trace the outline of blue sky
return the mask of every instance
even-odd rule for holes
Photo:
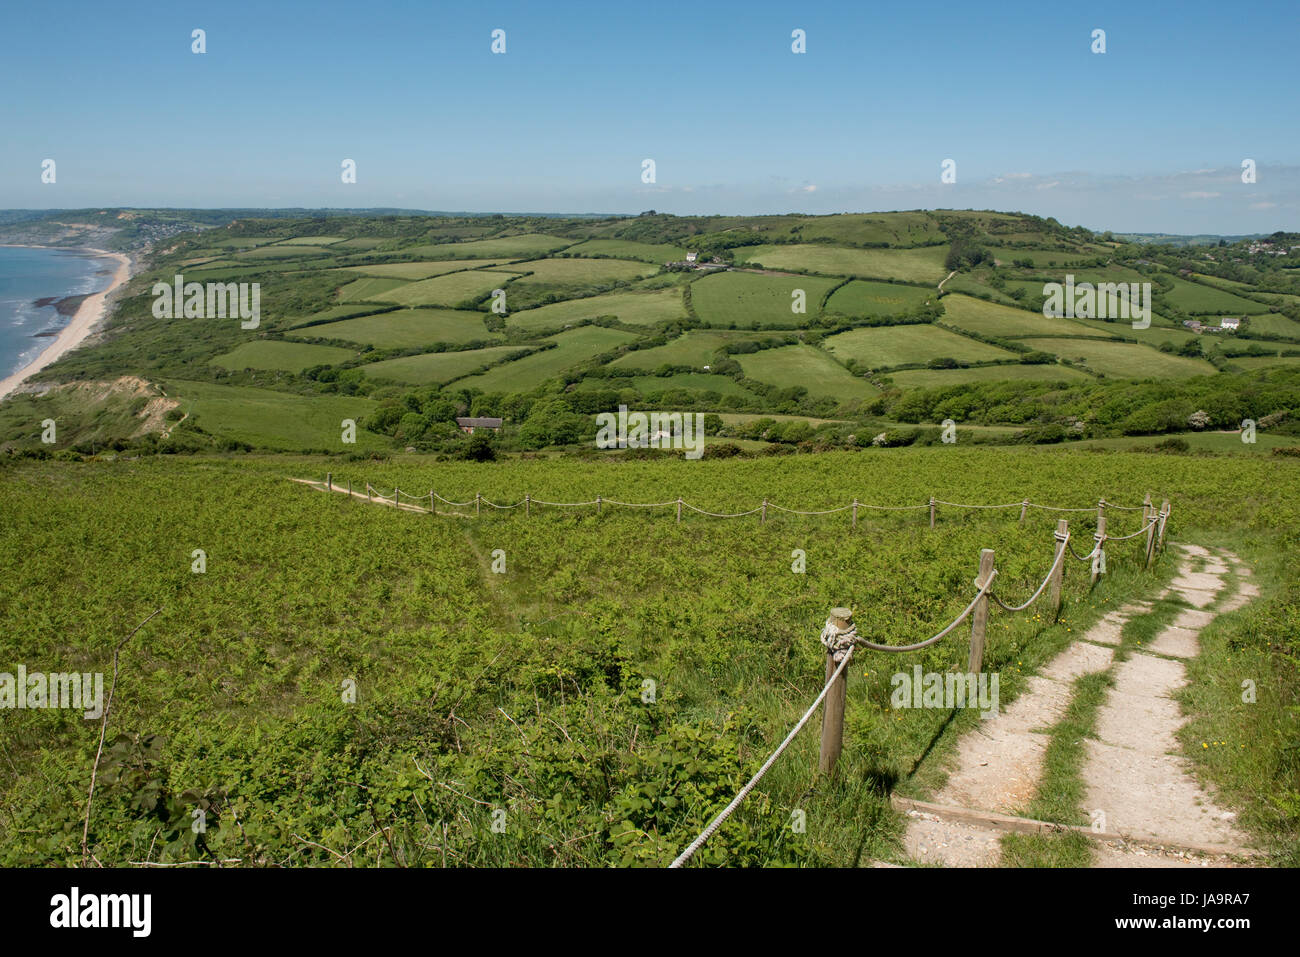
[[[312,3],[9,4],[1,33],[0,207],[167,206],[389,206],[449,210],[559,212],[816,213],[944,206],[1024,210],[1101,230],[1237,233],[1300,228],[1300,129],[1296,113],[1298,4],[1288,2],[888,4],[853,3],[548,3],[328,2]],[[1247,157],[1258,163],[1258,182],[1242,184],[1239,165]],[[940,184],[940,163],[956,160],[957,184]],[[791,53],[791,30],[806,30],[807,53]],[[41,161],[57,162],[57,183],[40,183]],[[345,157],[357,161],[357,183],[340,182]],[[491,53],[491,31],[506,30],[506,54]],[[207,53],[190,52],[194,28],[206,30]],[[1094,28],[1106,30],[1106,54],[1090,52]],[[640,181],[645,157],[656,160],[656,183]]]

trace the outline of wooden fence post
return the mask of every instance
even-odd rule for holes
[[[1106,502],[1104,498],[1099,500],[1098,507],[1098,519],[1101,520],[1105,514]]]
[[[430,500],[430,512],[431,516],[436,516],[436,503],[434,490],[433,492],[432,488],[429,494]]]
[[[1148,569],[1152,566],[1154,558],[1156,510],[1152,502],[1150,493],[1147,493],[1144,503],[1143,514],[1143,522],[1147,527],[1144,567]]]
[[[819,772],[828,774],[832,773],[842,750],[848,667],[846,667],[830,688],[824,701],[823,722],[819,760]],[[842,632],[852,626],[852,612],[846,608],[832,608],[829,614],[831,624]],[[826,657],[825,680],[829,682],[839,665],[832,650],[828,648]]]
[[[327,491],[332,491],[332,473],[327,473],[327,480],[326,478]]]
[[[1094,537],[1096,542],[1092,563],[1090,585],[1095,586],[1100,577],[1104,558],[1104,543],[1106,539],[1106,530],[1107,520],[1104,515],[1099,515],[1097,522],[1097,530]]]
[[[764,524],[766,520],[767,505],[767,501],[765,498],[762,503],[761,509],[760,524]]]
[[[1024,522],[1025,522],[1027,510],[1029,503],[1028,499],[1022,500],[1022,508],[1019,520],[1019,524],[1023,526]]]
[[[1159,524],[1158,547],[1163,552],[1165,545],[1165,535],[1167,522],[1171,511],[1169,500],[1165,499],[1162,504]]]
[[[480,509],[481,493],[476,492],[475,501],[475,512],[477,518],[480,513]]]
[[[530,517],[531,513],[531,498],[530,493],[526,493],[525,499],[526,511],[526,517]]]
[[[935,526],[936,504],[934,497],[932,496],[929,501],[929,514],[930,528],[934,530]]]
[[[859,504],[855,498],[852,504],[852,527],[855,531],[857,527],[858,511],[858,506]]]
[[[373,504],[373,493],[372,488],[369,482],[366,483],[368,503]]]
[[[349,499],[351,499],[352,495],[352,482],[349,477],[348,482],[347,490]]]
[[[1067,548],[1068,524],[1066,520],[1060,519],[1055,533],[1056,547],[1054,558],[1057,562],[1051,577],[1049,598],[1052,609],[1052,624],[1059,620],[1063,599],[1063,575],[1065,563],[1065,558],[1061,553]]]
[[[598,495],[596,502],[598,516],[602,514],[602,497]]]
[[[968,664],[968,673],[978,674],[982,671],[989,602],[987,593],[979,598],[972,614],[972,624],[970,650]],[[989,582],[994,566],[994,551],[990,549],[982,549],[980,554],[979,573],[975,585],[981,589]]]
[[[676,523],[680,524],[682,512],[682,507],[683,503],[681,497],[677,500]]]

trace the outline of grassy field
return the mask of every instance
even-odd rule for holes
[[[441,385],[479,371],[512,355],[526,351],[527,346],[499,346],[470,350],[429,353],[386,360],[366,365],[364,369],[368,377],[376,379],[387,379],[415,385]]]
[[[936,291],[926,288],[863,280],[854,280],[836,290],[827,301],[825,312],[852,317],[883,317],[904,314],[925,303],[933,303],[936,299]]]
[[[369,300],[391,302],[407,306],[431,305],[452,307],[472,302],[498,288],[505,288],[512,277],[506,273],[486,270],[453,273],[374,292],[365,297]]]
[[[832,276],[862,277],[938,283],[947,273],[943,265],[948,248],[939,246],[910,249],[852,249],[818,244],[746,247],[737,251],[737,257],[743,256],[746,263],[776,270],[790,269]]]
[[[302,245],[313,246],[326,246],[335,244],[340,242],[346,237],[338,236],[306,236],[304,237],[296,237],[279,241],[276,245],[285,246],[298,246]]]
[[[923,363],[934,357],[949,357],[965,363],[1014,358],[1014,353],[929,325],[905,325],[856,329],[828,337],[822,346],[841,359],[852,359],[869,368],[879,369],[902,364]]]
[[[371,345],[382,349],[422,347],[439,343],[462,344],[501,337],[499,333],[490,333],[484,324],[484,314],[475,311],[421,308],[417,309],[401,309],[376,315],[333,322],[313,326],[300,332],[304,335],[332,338]]]
[[[1042,338],[1020,340],[1026,345],[1036,350],[1047,352],[1082,363],[1092,370],[1115,378],[1164,378],[1175,379],[1201,375],[1213,375],[1216,370],[1207,361],[1163,353],[1147,346],[1128,343],[1081,339]]]
[[[506,260],[444,260],[438,261],[408,262],[340,267],[340,272],[357,273],[369,276],[392,278],[404,280],[421,280],[467,269],[475,269],[498,265]]]
[[[1224,290],[1171,277],[1173,288],[1171,292],[1158,295],[1161,300],[1192,315],[1244,315],[1267,312],[1268,307],[1264,304],[1247,299]]]
[[[402,254],[426,257],[431,259],[492,258],[524,259],[553,252],[572,244],[572,240],[540,234],[522,234],[514,236],[455,243],[416,246],[401,249]]]
[[[751,337],[749,333],[737,331],[705,330],[690,330],[664,345],[630,352],[616,360],[612,365],[636,369],[655,369],[662,365],[688,365],[698,367],[708,364],[716,352],[728,342]]]
[[[1035,249],[1025,249],[1010,247],[995,247],[989,249],[1000,265],[1009,265],[1017,260],[1031,260],[1036,268],[1064,268],[1083,261],[1094,260],[1097,256],[1096,252],[1074,250],[1066,251]],[[1065,281],[1063,276],[1056,281]]]
[[[521,284],[540,283],[580,283],[593,284],[613,282],[618,280],[630,281],[654,274],[659,268],[650,264],[614,259],[555,258],[528,261],[515,264],[512,269],[527,270],[528,274],[516,281]]]
[[[806,240],[818,239],[851,244],[885,244],[904,247],[934,243],[945,244],[945,236],[932,216],[925,211],[892,213],[888,215],[870,214],[844,214],[810,218],[800,222],[799,235]]]
[[[1300,365],[1300,356],[1274,356],[1266,357],[1242,356],[1233,358],[1231,362],[1233,366],[1248,370],[1269,367]]]
[[[1248,320],[1248,327],[1251,332],[1281,336],[1291,339],[1300,340],[1300,323],[1285,316],[1273,314],[1265,314],[1263,315],[1252,315]]]
[[[168,380],[164,385],[170,397],[179,399],[181,412],[189,415],[194,423],[211,433],[269,449],[301,449],[305,447],[338,451],[379,449],[387,445],[386,438],[360,429],[359,424],[376,405],[373,401],[358,397],[332,396],[303,396],[250,387],[224,385],[181,380]],[[345,418],[358,422],[355,446],[342,444],[342,422]]]
[[[329,256],[331,251],[323,247],[298,245],[276,245],[261,247],[236,253],[235,258],[241,261],[254,261],[284,259],[308,259]]]
[[[646,292],[617,292],[543,306],[512,313],[508,316],[507,327],[531,333],[555,331],[582,320],[611,315],[628,325],[647,326],[682,318],[686,315],[681,288],[668,288]]]
[[[742,366],[745,376],[781,388],[796,386],[806,387],[810,396],[833,398],[842,402],[871,397],[878,393],[875,387],[860,377],[854,376],[822,350],[808,345],[792,345],[736,357]]]
[[[1086,373],[1059,365],[1025,365],[1015,364],[944,370],[923,369],[898,371],[887,374],[896,386],[905,389],[919,388],[930,389],[969,383],[1005,381],[1058,382],[1082,381],[1090,378]]]
[[[549,337],[557,346],[495,368],[484,374],[472,377],[457,384],[467,388],[479,388],[486,392],[527,390],[563,373],[583,362],[634,340],[636,335],[624,331],[595,326],[585,326]]]
[[[409,283],[404,280],[388,277],[365,277],[348,283],[340,288],[337,295],[338,300],[345,303],[360,302],[372,299],[394,290],[400,289]]]
[[[634,389],[644,395],[678,389],[694,392],[715,392],[721,395],[752,397],[750,392],[730,377],[703,373],[680,373],[669,376],[640,376],[597,379],[584,379],[579,385],[579,389],[585,391],[600,389]]]
[[[1290,495],[1300,464],[1282,460],[952,447],[716,461],[514,461],[509,467],[454,462],[226,459],[7,464],[0,487],[0,560],[10,572],[0,583],[13,658],[43,670],[109,671],[114,648],[155,609],[163,609],[123,650],[108,735],[164,735],[144,761],[164,799],[161,816],[140,807],[138,786],[101,779],[89,822],[89,845],[103,865],[240,858],[239,866],[661,866],[673,859],[771,752],[822,687],[825,655],[817,637],[830,607],[851,606],[873,639],[896,644],[933,634],[968,602],[980,548],[994,548],[1003,598],[1028,597],[1050,560],[1056,514],[943,511],[933,533],[920,512],[867,514],[853,533],[844,514],[726,521],[664,510],[519,510],[435,519],[322,494],[287,480],[293,475],[441,493],[453,499],[585,501],[597,494],[627,502],[686,500],[715,512],[754,508],[763,499],[809,509],[941,499],[1086,507],[1100,499],[1132,505],[1146,489],[1175,502],[1171,541],[1230,546],[1254,567],[1262,598],[1205,633],[1207,667],[1194,666],[1182,703],[1198,739],[1228,742],[1214,753],[1187,739],[1183,753],[1283,866],[1295,866],[1300,785],[1293,760],[1297,600],[1292,576],[1300,517]],[[906,859],[891,793],[926,793],[979,720],[974,709],[890,708],[890,677],[900,658],[863,650],[849,671],[844,753],[833,782],[816,776],[816,724],[796,738],[755,793],[704,847],[691,866],[859,866]],[[0,865],[77,865],[95,730],[47,708],[8,713],[0,785]],[[1002,676],[1002,705],[1024,691],[1032,674],[1101,615],[1148,592],[1169,573],[1170,555],[1149,575],[1118,542],[1096,589],[1078,564],[1067,565],[1062,623],[992,609],[984,663]],[[168,818],[166,799],[194,787],[212,800],[206,841],[195,844],[185,811]],[[965,635],[905,657],[929,673],[964,666]],[[807,574],[790,573],[791,548],[806,550]],[[1243,679],[1257,683],[1258,702],[1241,705]],[[194,548],[208,553],[205,574],[190,573]],[[807,833],[790,831],[793,810],[806,811]],[[506,832],[491,833],[494,809],[507,810]],[[495,548],[507,551],[507,572],[492,574]],[[356,683],[356,703],[340,700],[345,678]],[[93,503],[97,522],[73,521]]]
[[[808,276],[775,276],[729,271],[706,276],[691,285],[692,305],[697,315],[707,325],[718,327],[755,328],[793,328],[805,325],[819,314],[821,300],[836,284],[834,280]],[[793,291],[804,290],[806,312],[792,313]]]
[[[945,310],[942,322],[960,329],[988,336],[1010,338],[1038,335],[1075,333],[1082,334],[1111,335],[1115,326],[1105,323],[1046,317],[1039,312],[1004,306],[961,294],[950,294],[941,299]]]
[[[262,370],[283,370],[297,373],[310,366],[339,363],[357,354],[354,350],[307,343],[271,340],[257,340],[244,344],[213,360],[213,364],[231,370],[251,369]]]
[[[644,243],[626,240],[606,239],[594,239],[571,246],[564,251],[566,256],[608,257],[637,260],[657,264],[684,261],[687,251],[680,246]]]

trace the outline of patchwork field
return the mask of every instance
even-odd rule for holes
[[[1234,357],[1231,361],[1233,367],[1248,370],[1282,366],[1300,366],[1300,356],[1268,356],[1264,357],[1254,356]]]
[[[819,314],[821,301],[836,284],[835,280],[806,276],[774,276],[740,272],[723,272],[707,276],[693,283],[691,289],[692,304],[695,312],[706,325],[727,328],[795,328],[807,325],[808,321]],[[806,313],[792,312],[793,292],[802,289],[805,294]]]
[[[1097,340],[1053,338],[1032,338],[1021,340],[1025,345],[1085,364],[1091,370],[1116,378],[1159,378],[1180,379],[1200,375],[1213,375],[1217,370],[1207,361],[1162,353],[1145,345]]]
[[[368,378],[387,379],[415,385],[441,385],[479,371],[510,356],[520,354],[527,350],[529,346],[499,346],[471,350],[428,353],[380,361],[363,367]]]
[[[608,239],[593,239],[575,245],[564,250],[564,256],[609,257],[636,260],[658,264],[684,261],[687,250],[679,246],[644,243],[626,240]]]
[[[941,321],[963,330],[994,337],[1013,338],[1026,336],[1075,332],[1081,334],[1112,335],[1113,331],[1104,323],[1091,323],[1063,318],[1048,318],[1037,312],[1005,306],[960,294],[953,294],[943,297],[944,315]]]
[[[664,345],[630,352],[615,361],[613,366],[637,369],[653,369],[665,364],[672,365],[688,365],[700,367],[709,363],[712,356],[727,342],[751,337],[750,333],[736,331],[690,330]]]
[[[521,391],[530,389],[573,368],[579,364],[634,340],[636,336],[628,332],[596,326],[585,326],[549,337],[557,346],[508,363],[458,383],[459,387],[478,388],[486,392]]]
[[[912,249],[854,249],[817,244],[745,247],[736,250],[736,257],[749,264],[776,270],[790,269],[834,276],[862,277],[938,283],[947,273],[943,265],[947,250],[945,245]]]
[[[1243,315],[1268,312],[1268,308],[1265,304],[1253,301],[1223,290],[1172,277],[1173,288],[1171,292],[1157,295],[1161,300],[1192,315],[1208,315],[1212,314]]]
[[[823,346],[841,359],[853,359],[870,368],[881,369],[902,364],[923,363],[935,357],[946,357],[962,362],[978,362],[1016,358],[1014,353],[929,325],[904,325],[855,329],[829,337],[823,341]]]
[[[1031,365],[1009,364],[1003,365],[943,370],[922,369],[893,372],[888,374],[896,387],[904,389],[921,388],[925,389],[940,388],[971,383],[1006,381],[1050,382],[1067,382],[1091,379],[1086,373],[1060,365]]]
[[[1248,331],[1255,333],[1280,336],[1300,340],[1300,323],[1285,316],[1275,314],[1251,315],[1247,323]]]
[[[521,234],[521,235],[455,243],[425,245],[400,249],[403,254],[427,257],[431,259],[484,258],[497,257],[515,259],[522,259],[550,253],[571,245],[573,240],[539,234]]]
[[[875,317],[894,316],[910,312],[920,305],[936,301],[935,289],[864,280],[854,280],[834,291],[827,302],[825,312],[852,317]]]
[[[498,288],[505,288],[512,277],[506,273],[488,270],[477,270],[453,273],[376,291],[364,297],[369,300],[395,303],[407,306],[433,305],[450,307],[471,304]]]
[[[543,283],[599,283],[620,280],[629,281],[652,275],[660,268],[650,264],[614,259],[555,258],[516,263],[512,269],[527,270],[529,274],[517,279],[517,284]]]
[[[371,299],[389,291],[402,288],[408,283],[404,280],[387,277],[365,277],[348,283],[340,288],[337,293],[337,297],[340,302],[358,302]]]
[[[498,265],[506,260],[444,260],[417,262],[367,265],[344,267],[340,267],[339,271],[378,277],[394,278],[404,280],[422,280],[466,269],[476,269]]]
[[[558,330],[570,324],[603,316],[614,316],[621,322],[631,325],[648,326],[683,318],[686,312],[680,287],[645,292],[622,291],[542,306],[508,314],[507,327],[531,333]]]
[[[679,373],[669,376],[640,376],[582,380],[579,387],[583,391],[602,389],[623,389],[632,388],[645,395],[674,390],[685,390],[693,392],[714,392],[724,396],[732,395],[746,397],[753,397],[750,392],[730,377],[700,373]]]
[[[350,448],[362,451],[386,447],[385,438],[357,428],[355,446],[344,446],[341,440],[343,419],[351,419],[360,422],[375,408],[376,402],[360,397],[322,395],[304,396],[250,387],[223,385],[182,380],[168,380],[164,384],[169,396],[179,400],[181,411],[189,415],[194,423],[215,435],[249,443],[256,447],[291,450],[307,448],[340,451]]]
[[[356,354],[354,350],[315,344],[272,340],[258,340],[246,343],[227,353],[212,360],[212,364],[231,370],[282,370],[297,373],[306,368],[318,365],[334,364],[351,358]]]
[[[737,357],[745,376],[781,388],[804,386],[811,396],[832,398],[843,402],[869,398],[877,394],[878,390],[864,379],[853,375],[822,350],[806,345],[792,345]]]
[[[310,327],[302,331],[303,335],[340,339],[374,346],[383,349],[401,349],[428,346],[438,343],[463,344],[477,341],[502,338],[500,334],[489,332],[484,323],[484,314],[476,311],[430,308],[401,309],[370,316],[343,320]]]
[[[888,215],[870,214],[845,214],[807,218],[799,224],[799,237],[808,240],[821,239],[853,245],[868,245],[883,244],[904,247],[936,243],[946,245],[946,238],[934,218],[928,212],[896,212]]]

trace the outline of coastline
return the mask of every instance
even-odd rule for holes
[[[105,290],[87,296],[69,322],[40,354],[24,367],[0,382],[0,402],[11,394],[25,381],[80,345],[106,315],[108,296],[126,283],[131,276],[132,262],[127,255],[90,247],[83,247],[98,258],[117,259],[118,265],[110,284]],[[49,248],[28,246],[21,244],[4,244],[26,248]]]

